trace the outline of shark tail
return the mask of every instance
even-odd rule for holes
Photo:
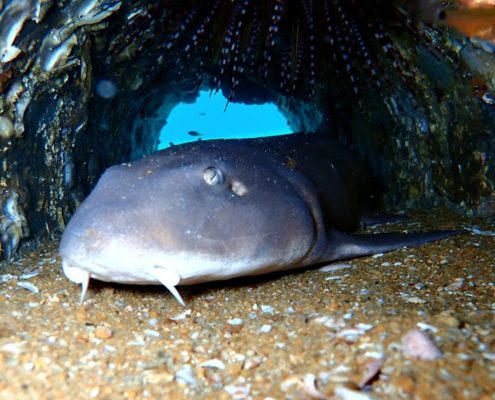
[[[405,247],[416,247],[427,243],[444,239],[449,237],[469,233],[465,230],[444,230],[403,234],[393,233],[369,234],[349,234],[333,230],[330,235],[326,251],[322,261],[332,261],[352,258],[366,256],[393,251]]]

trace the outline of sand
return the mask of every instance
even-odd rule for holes
[[[34,251],[0,268],[0,399],[164,399],[168,398],[229,399],[445,399],[464,398],[488,400],[495,397],[495,236],[468,234],[413,249],[404,249],[383,255],[351,260],[299,272],[180,288],[187,307],[180,306],[164,288],[115,285],[92,281],[87,301],[79,305],[79,288],[67,280],[61,271],[56,241],[47,242]],[[465,225],[491,229],[477,221],[436,213],[435,221],[423,215],[415,215],[414,220],[385,226],[381,230],[449,228]]]

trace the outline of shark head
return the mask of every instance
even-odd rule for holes
[[[82,299],[90,278],[114,282],[137,284],[163,284],[182,302],[175,287],[180,284],[190,284],[268,272],[298,262],[311,248],[315,229],[311,211],[300,192],[278,169],[278,163],[265,156],[263,151],[250,152],[241,141],[214,140],[191,143],[173,147],[153,154],[138,161],[109,168],[102,176],[92,192],[76,212],[65,229],[60,245],[64,272],[69,279],[83,285]]]

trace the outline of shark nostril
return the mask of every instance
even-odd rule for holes
[[[203,174],[202,175],[205,182],[209,185],[216,185],[220,184],[224,181],[224,177],[223,172],[218,168],[210,166],[203,170]]]
[[[239,181],[233,181],[230,187],[231,191],[236,195],[238,196],[242,196],[246,194],[248,191],[247,187],[241,182]]]

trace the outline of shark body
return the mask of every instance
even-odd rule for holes
[[[373,192],[369,174],[346,148],[324,135],[300,133],[267,138],[200,141],[171,147],[155,153],[135,162],[111,167],[102,176],[94,189],[75,213],[65,229],[60,245],[64,273],[72,281],[82,285],[82,300],[90,279],[131,284],[164,284],[183,305],[177,286],[299,268],[326,262],[387,252],[406,246],[415,246],[461,233],[453,230],[414,233],[352,234],[359,228],[362,208]]]

